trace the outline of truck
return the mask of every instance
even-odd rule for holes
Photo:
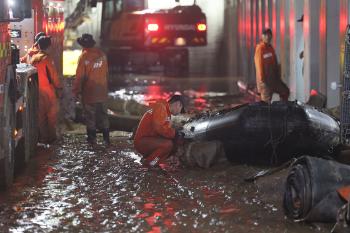
[[[25,55],[32,45],[34,40],[35,33],[42,31],[51,36],[55,48],[55,54],[54,59],[57,67],[62,67],[62,60],[63,42],[63,12],[62,1],[38,0],[13,0],[9,1],[1,0],[0,3],[0,136],[0,189],[5,189],[13,182],[15,166],[26,164],[35,153],[38,140],[38,79],[37,70],[32,66],[28,64],[19,64],[20,57]]]
[[[101,39],[101,46],[106,52],[109,61],[110,77],[111,82],[120,74],[131,72],[136,73],[162,72],[168,76],[187,76],[189,73],[189,47],[207,46],[207,27],[206,16],[198,5],[179,5],[169,9],[162,9],[158,10],[144,9],[147,4],[141,1],[137,1],[119,0],[106,0],[102,2]]]

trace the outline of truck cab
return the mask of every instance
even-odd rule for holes
[[[102,38],[106,45],[112,47],[123,46],[127,46],[135,48],[151,48],[172,47],[195,46],[207,46],[206,32],[207,33],[206,19],[205,15],[197,5],[192,5],[190,6],[178,6],[171,9],[161,10],[151,10],[147,9],[138,11],[128,12],[122,12],[113,20],[109,22],[109,26],[103,31],[102,30],[103,36]]]
[[[207,46],[207,31],[206,16],[198,5],[178,6],[168,9],[155,10],[149,9],[140,9],[146,6],[141,4],[133,8],[129,7],[125,9],[123,4],[128,1],[116,0],[108,0],[103,2],[102,22],[101,31],[101,46],[106,51],[112,76],[112,80],[119,74],[128,72],[141,73],[148,73],[158,69],[168,76],[187,76],[189,72],[189,60],[188,47]]]

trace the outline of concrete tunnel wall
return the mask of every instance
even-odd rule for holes
[[[206,47],[193,47],[189,49],[190,68],[190,72],[192,76],[200,75],[203,76],[222,76],[226,74],[225,69],[226,57],[224,45],[224,23],[225,17],[224,12],[225,0],[197,0],[197,4],[201,7],[202,11],[206,14],[207,20],[208,30],[207,34],[208,44]]]
[[[334,107],[340,105],[340,89],[336,86],[342,81],[342,59],[344,51],[344,39],[346,26],[349,22],[349,9],[350,1],[343,0],[228,0],[225,3],[225,12],[224,39],[227,50],[226,75],[231,76],[243,76],[246,82],[255,82],[255,71],[253,58],[255,46],[260,39],[262,29],[268,27],[272,29],[274,35],[273,42],[282,70],[282,78],[289,86],[291,90],[291,99],[296,99],[305,102],[309,97],[310,90],[314,89],[327,96],[327,107]],[[304,61],[298,57],[301,51],[304,51]],[[297,21],[304,13],[304,19],[302,23]]]

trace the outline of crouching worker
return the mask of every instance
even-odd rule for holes
[[[173,150],[176,142],[183,137],[182,133],[174,129],[171,124],[171,115],[176,115],[183,112],[184,107],[183,98],[179,95],[175,95],[170,98],[168,102],[161,100],[150,106],[152,108],[144,114],[137,128],[134,139],[134,147],[145,159],[146,165],[153,166],[163,162],[170,154]]]
[[[84,34],[76,40],[83,48],[82,54],[80,55],[76,72],[76,79],[73,85],[73,92],[76,97],[81,100],[84,112],[84,117],[87,133],[87,142],[91,144],[96,144],[96,130],[97,128],[101,130],[103,134],[103,140],[106,145],[110,145],[109,128],[109,123],[106,104],[108,97],[107,77],[108,73],[108,67],[106,55],[99,49],[94,47],[95,41],[91,34]]]
[[[62,92],[62,86],[56,69],[53,61],[51,57],[47,54],[46,50],[50,47],[51,43],[50,37],[42,36],[37,40],[37,46],[39,50],[31,59],[31,64],[36,67],[38,71],[39,91],[39,111],[38,115],[39,127],[39,142],[47,144],[53,143],[57,139],[56,133],[56,129],[59,106],[58,102]]]

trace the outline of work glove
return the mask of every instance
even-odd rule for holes
[[[179,145],[183,144],[185,135],[185,133],[181,131],[177,130],[175,132],[175,136],[174,140],[175,144]]]

